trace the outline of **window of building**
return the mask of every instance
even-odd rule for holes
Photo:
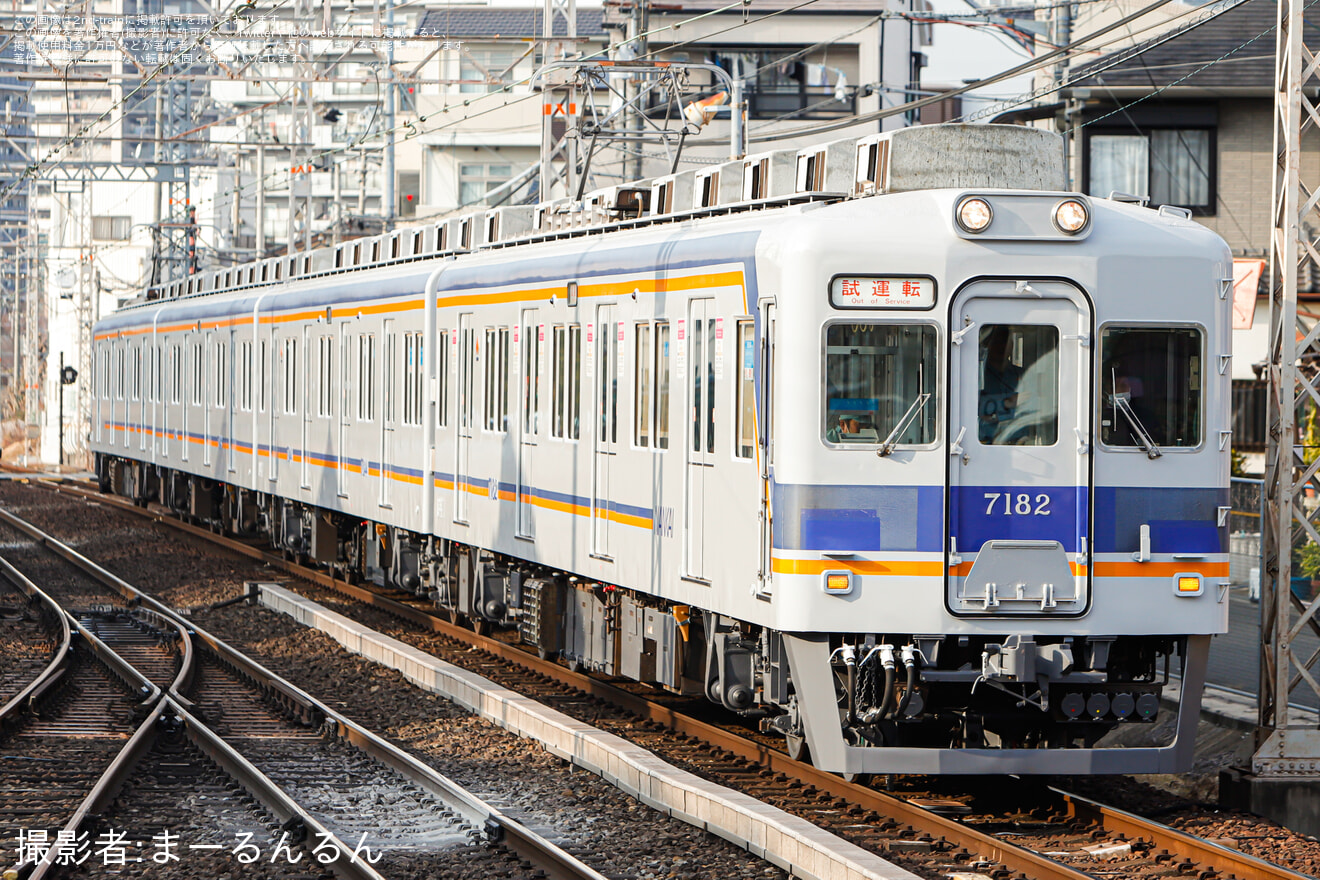
[[[1143,433],[1158,447],[1196,447],[1202,440],[1202,337],[1199,328],[1107,327],[1101,332],[1101,440],[1105,445],[1143,447]]]
[[[917,324],[830,324],[826,330],[825,364],[826,392],[822,431],[827,444],[877,444],[884,442],[922,394],[931,394],[896,441],[907,445],[934,442],[938,403],[933,397],[936,386],[936,330],[931,325]]]
[[[465,206],[485,203],[487,194],[512,178],[513,173],[511,164],[483,162],[484,163],[461,163],[459,167],[459,204]],[[465,242],[464,247],[469,247]]]
[[[1169,128],[1134,132],[1092,133],[1088,139],[1087,192],[1098,197],[1107,197],[1114,191],[1148,198],[1153,206],[1172,205],[1188,208],[1199,215],[1215,214],[1215,147],[1213,129]]]
[[[518,48],[501,46],[483,47],[468,44],[461,49],[459,78],[464,81],[460,86],[460,93],[485,93],[498,90],[502,86],[513,82],[514,67],[524,53]]]
[[[420,172],[416,171],[398,171],[396,213],[398,217],[410,217],[415,216],[420,194]],[[398,245],[396,238],[395,247],[397,251]],[[393,256],[398,257],[397,252]]]
[[[792,113],[796,119],[829,118],[850,115],[855,112],[856,89],[848,86],[851,75],[846,75],[839,65],[855,67],[857,57],[854,51],[841,55],[838,46],[831,47],[829,58],[805,55],[807,47],[780,46],[773,49],[753,48],[722,48],[709,52],[706,59],[744,81],[744,97],[749,118],[768,119]]]
[[[121,241],[130,239],[132,220],[131,216],[93,216],[92,221],[92,236],[94,240],[111,241]]]
[[[737,347],[735,353],[735,368],[738,372],[736,378],[736,420],[735,457],[749,459],[753,457],[756,442],[755,421],[755,384],[754,380],[755,354],[754,326],[751,321],[738,321],[737,326]]]

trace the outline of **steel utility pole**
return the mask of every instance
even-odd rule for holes
[[[1306,631],[1320,633],[1315,615],[1320,601],[1302,598],[1291,591],[1292,549],[1297,542],[1320,542],[1316,524],[1320,511],[1306,496],[1308,489],[1320,488],[1320,456],[1313,458],[1299,442],[1297,422],[1320,410],[1320,375],[1313,366],[1320,355],[1320,323],[1308,327],[1300,322],[1297,307],[1299,269],[1306,259],[1320,260],[1317,243],[1304,233],[1307,224],[1320,227],[1315,195],[1320,179],[1303,180],[1302,153],[1303,134],[1315,127],[1319,108],[1309,95],[1316,95],[1317,72],[1313,54],[1303,43],[1303,15],[1307,0],[1279,0],[1276,61],[1273,195],[1272,208],[1269,394],[1266,471],[1266,513],[1263,524],[1264,566],[1261,603],[1261,659],[1258,724],[1251,772],[1259,780],[1320,780],[1320,729],[1289,705],[1307,694],[1320,694],[1320,653],[1296,652]]]
[[[565,192],[571,195],[576,189],[578,155],[576,138],[564,136],[573,128],[577,114],[576,95],[571,74],[560,73],[554,78],[546,78],[542,84],[543,102],[542,141],[538,195],[542,202],[551,200],[553,187],[560,175],[555,162],[562,163]],[[543,65],[567,59],[570,52],[576,53],[576,0],[544,0],[541,21],[542,27]]]

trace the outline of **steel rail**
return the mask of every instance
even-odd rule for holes
[[[1270,863],[1256,857],[1151,821],[1127,812],[1051,786],[1050,790],[1062,797],[1067,807],[1069,817],[1101,826],[1110,832],[1131,839],[1139,838],[1171,853],[1183,855],[1192,854],[1199,868],[1243,880],[1304,880],[1309,876]]]
[[[194,671],[192,639],[187,621],[171,613],[161,614],[170,610],[125,582],[103,570],[98,571],[105,573],[88,572],[105,586],[118,593],[125,599],[129,608],[139,605],[146,605],[160,618],[167,621],[178,634],[181,642],[181,664],[175,678],[167,690],[179,693],[189,685]],[[27,535],[39,544],[72,564],[77,565],[76,552],[5,510],[0,509],[0,520]],[[0,556],[0,572],[13,582],[26,584],[26,588],[47,595],[7,561]],[[96,642],[101,642],[66,611],[63,611],[83,636]],[[111,650],[110,664],[118,663],[133,669]],[[149,698],[149,703],[160,697],[161,690],[152,684],[156,693]]]
[[[840,797],[898,821],[926,830],[949,842],[1039,880],[1094,880],[1089,874],[974,829],[909,802],[845,780],[733,733],[690,717],[595,678],[572,672],[558,663],[452,624],[422,609],[293,563],[278,555],[111,496],[65,483],[40,480],[42,486],[108,504],[156,521],[353,598],[439,634],[467,642],[499,658],[611,702],[674,731],[700,739],[775,772],[785,773],[832,796]],[[1307,876],[1112,807],[1055,788],[1071,817],[1097,824],[1115,834],[1147,840],[1169,852],[1194,858],[1198,864],[1242,880],[1298,880]]]
[[[303,710],[308,721],[323,719],[334,724],[337,736],[436,796],[471,824],[557,880],[608,880],[605,876],[436,771],[185,618],[155,598],[141,592],[86,557],[8,511],[0,510],[0,520],[24,532],[86,573],[127,594],[181,628],[210,649],[222,661],[263,688],[272,689]],[[165,699],[178,705],[181,695],[172,690]],[[205,729],[196,718],[183,712],[187,722]]]
[[[502,659],[611,702],[648,720],[659,723],[676,732],[696,737],[770,770],[785,773],[832,796],[842,797],[894,820],[916,827],[1036,880],[1094,880],[1089,875],[1034,852],[976,830],[911,803],[853,783],[740,736],[659,705],[600,680],[574,673],[552,660],[545,660],[505,643],[453,625],[425,611],[290,562],[277,555],[119,499],[79,487],[42,480],[43,485],[144,516],[344,594],[440,634],[468,642]]]
[[[28,710],[63,678],[71,663],[73,655],[73,631],[69,619],[57,603],[25,578],[18,580],[9,578],[16,588],[33,601],[39,602],[58,623],[60,630],[59,644],[47,666],[27,685],[0,708],[0,730],[8,727],[24,712]]]
[[[162,692],[160,688],[123,659],[112,649],[4,558],[0,556],[0,575],[31,595],[38,595],[57,610],[60,616],[71,630],[71,636],[76,636],[110,672],[118,678],[133,692],[141,696],[139,711],[146,713],[160,699]]]
[[[386,880],[354,854],[354,850],[299,805],[227,743],[186,711],[185,705],[192,706],[174,690],[186,687],[191,681],[195,656],[187,622],[151,597],[146,596],[61,543],[8,513],[0,510],[0,518],[133,601],[152,607],[151,613],[177,630],[184,644],[183,664],[166,694],[59,605],[5,559],[0,558],[0,574],[31,595],[39,595],[52,605],[88,644],[98,659],[133,689],[147,697],[141,705],[150,709],[149,715],[114,758],[65,825],[64,831],[76,840],[85,825],[104,812],[155,741],[156,734],[169,717],[177,718],[191,739],[209,757],[282,822],[316,835],[345,855],[327,866],[342,880]],[[58,868],[48,856],[34,866],[28,880],[43,880]],[[18,865],[20,875],[28,865]]]

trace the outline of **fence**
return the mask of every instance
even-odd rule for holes
[[[1263,480],[1233,477],[1231,481],[1230,498],[1231,510],[1229,522],[1230,560],[1230,582],[1236,586],[1247,586],[1252,597],[1259,598],[1261,561],[1261,526],[1264,509]]]

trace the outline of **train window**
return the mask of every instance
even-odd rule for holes
[[[423,337],[421,333],[405,333],[404,338],[404,358],[403,425],[422,425],[422,397],[424,373],[423,366]]]
[[[653,365],[651,353],[651,325],[642,322],[635,327],[634,426],[634,443],[643,448],[651,446],[652,396]]]
[[[182,393],[184,369],[181,345],[176,344],[171,347],[170,354],[170,379],[171,383],[170,400],[172,404],[180,404],[182,400]]]
[[[986,445],[1051,446],[1057,441],[1059,399],[1058,328],[1047,325],[1023,325],[989,324],[979,329],[979,351],[980,372],[978,406],[978,439]]]
[[[288,338],[283,341],[283,349],[284,373],[283,377],[284,409],[285,414],[294,414],[297,410],[297,338]]]
[[[526,312],[523,330],[524,385],[523,402],[523,433],[533,435],[539,432],[540,355],[541,349],[540,328],[533,322],[535,312]]]
[[[1111,327],[1104,328],[1101,334],[1101,442],[1107,445],[1121,447],[1143,447],[1142,433],[1158,447],[1195,447],[1201,443],[1202,360],[1202,333],[1196,328]]]
[[[507,328],[488,328],[485,333],[485,386],[484,390],[485,410],[485,426],[487,431],[506,432],[508,427],[508,394],[509,332]]]
[[[450,352],[450,331],[442,329],[437,334],[438,350],[436,354],[437,382],[437,423],[439,427],[446,427],[448,423],[448,379]]]
[[[202,344],[196,341],[192,346],[192,388],[191,399],[192,405],[202,405],[203,401],[204,367]]]
[[[669,401],[670,371],[669,348],[670,329],[668,322],[657,322],[655,326],[654,368],[655,380],[654,430],[655,438],[655,449],[665,449],[669,448]]]
[[[246,412],[251,411],[252,405],[252,342],[243,341],[240,347],[240,354],[237,366],[239,370],[239,410]]]
[[[717,331],[722,327],[722,319],[700,317],[708,313],[710,300],[695,301],[690,323],[693,376],[693,395],[692,450],[698,452],[703,451],[713,453],[715,449],[715,402],[717,397],[716,348]],[[703,423],[705,440],[703,449]]]
[[[374,421],[374,380],[376,353],[376,346],[374,334],[361,334],[358,338],[359,360],[358,417],[359,421]]]
[[[131,396],[134,401],[141,400],[142,358],[142,349],[136,346],[133,348],[132,361],[132,392]]]
[[[552,345],[552,384],[553,388],[551,434],[555,438],[576,440],[580,437],[579,410],[581,371],[581,327],[576,325],[554,327]]]
[[[258,410],[265,413],[267,406],[267,342],[263,339],[259,344],[257,361],[254,367],[254,372],[256,380],[255,385],[256,389]]]
[[[752,459],[756,439],[755,423],[754,359],[755,347],[753,322],[740,320],[737,324],[737,347],[735,352],[736,386],[736,458]]]
[[[826,334],[825,367],[826,396],[822,430],[827,443],[844,445],[861,444],[875,445],[884,442],[922,394],[934,392],[936,372],[936,331],[932,325],[918,324],[829,324]],[[908,445],[934,442],[937,402],[928,398],[896,441]]]
[[[214,383],[215,389],[215,406],[222,407],[227,404],[226,393],[226,347],[224,343],[217,343],[215,351],[215,379]]]
[[[334,336],[325,335],[319,338],[318,353],[318,365],[317,376],[319,384],[317,396],[318,406],[318,415],[322,417],[330,417],[332,413],[332,401],[333,393],[332,376],[334,349]]]

